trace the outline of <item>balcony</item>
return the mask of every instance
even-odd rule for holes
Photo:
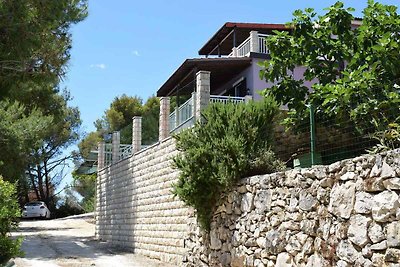
[[[237,47],[234,47],[228,57],[247,57],[252,53],[256,53],[269,54],[269,50],[267,46],[265,38],[269,36],[269,35],[264,34],[260,34],[255,31],[251,31],[249,37]]]
[[[177,108],[169,116],[169,125],[170,133],[177,133],[184,129],[191,128],[194,124],[195,120],[194,116],[195,112],[195,93],[193,93],[191,98]],[[218,96],[220,95],[210,95],[209,103],[224,103],[222,104],[232,103],[236,104],[245,102],[247,97]]]

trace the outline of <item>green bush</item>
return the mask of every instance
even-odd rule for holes
[[[274,118],[278,111],[278,106],[272,98],[268,97],[262,101],[243,104],[211,104],[203,113],[202,122],[197,122],[194,127],[175,136],[178,150],[182,152],[174,158],[174,164],[180,171],[179,181],[174,185],[174,194],[179,197],[182,201],[196,209],[199,223],[204,229],[208,229],[213,210],[222,193],[225,192],[241,178],[251,175],[270,173],[283,168],[283,164],[277,160],[271,149]]]
[[[21,255],[20,247],[22,242],[22,238],[14,239],[10,238],[10,232],[16,229],[18,225],[18,219],[20,216],[20,208],[19,208],[16,196],[16,190],[14,185],[8,182],[4,181],[0,175],[0,264],[4,264],[12,257]]]

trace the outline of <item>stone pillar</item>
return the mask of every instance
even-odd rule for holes
[[[196,91],[195,112],[195,116],[194,116],[196,121],[201,119],[201,113],[204,108],[209,104],[210,98],[210,72],[208,71],[200,71],[196,73]]]
[[[103,141],[98,143],[98,157],[97,172],[105,167],[105,142]]]
[[[259,45],[258,36],[258,32],[256,31],[251,31],[250,34],[250,52],[258,53],[260,52]]]
[[[141,150],[142,136],[142,117],[138,116],[136,116],[132,118],[132,153],[134,153],[140,150]]]
[[[161,97],[160,100],[160,106],[159,125],[159,141],[160,141],[168,137],[170,132],[169,125],[170,105],[170,98],[168,97]]]
[[[246,95],[245,98],[245,103],[247,103],[253,100],[253,96],[251,95]]]
[[[116,131],[112,133],[112,162],[113,164],[119,161],[120,153],[120,132]]]

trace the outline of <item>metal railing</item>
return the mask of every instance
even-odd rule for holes
[[[194,93],[193,96],[180,106],[173,112],[169,115],[169,126],[170,132],[174,131],[178,128],[182,128],[181,125],[186,124],[187,124],[187,122],[193,118],[193,110],[195,98],[195,97]]]
[[[105,149],[104,154],[104,166],[108,166],[112,164],[112,144],[105,144],[104,149]]]
[[[245,97],[241,97],[225,96],[214,95],[210,95],[210,103],[222,103],[226,104],[227,103],[240,103],[245,102]]]
[[[120,145],[119,158],[120,160],[130,157],[132,154],[132,145]]]

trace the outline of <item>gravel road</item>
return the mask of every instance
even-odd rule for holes
[[[25,238],[21,249],[25,252],[25,256],[14,260],[16,266],[25,267],[83,267],[87,266],[114,267],[120,266],[135,267],[154,267],[169,266],[158,261],[154,261],[128,252],[124,252],[109,248],[105,243],[99,242],[94,239],[94,234],[95,228],[92,214],[83,215],[68,217],[63,219],[49,220],[37,220],[21,221],[19,230],[12,235],[17,236],[22,236]]]

